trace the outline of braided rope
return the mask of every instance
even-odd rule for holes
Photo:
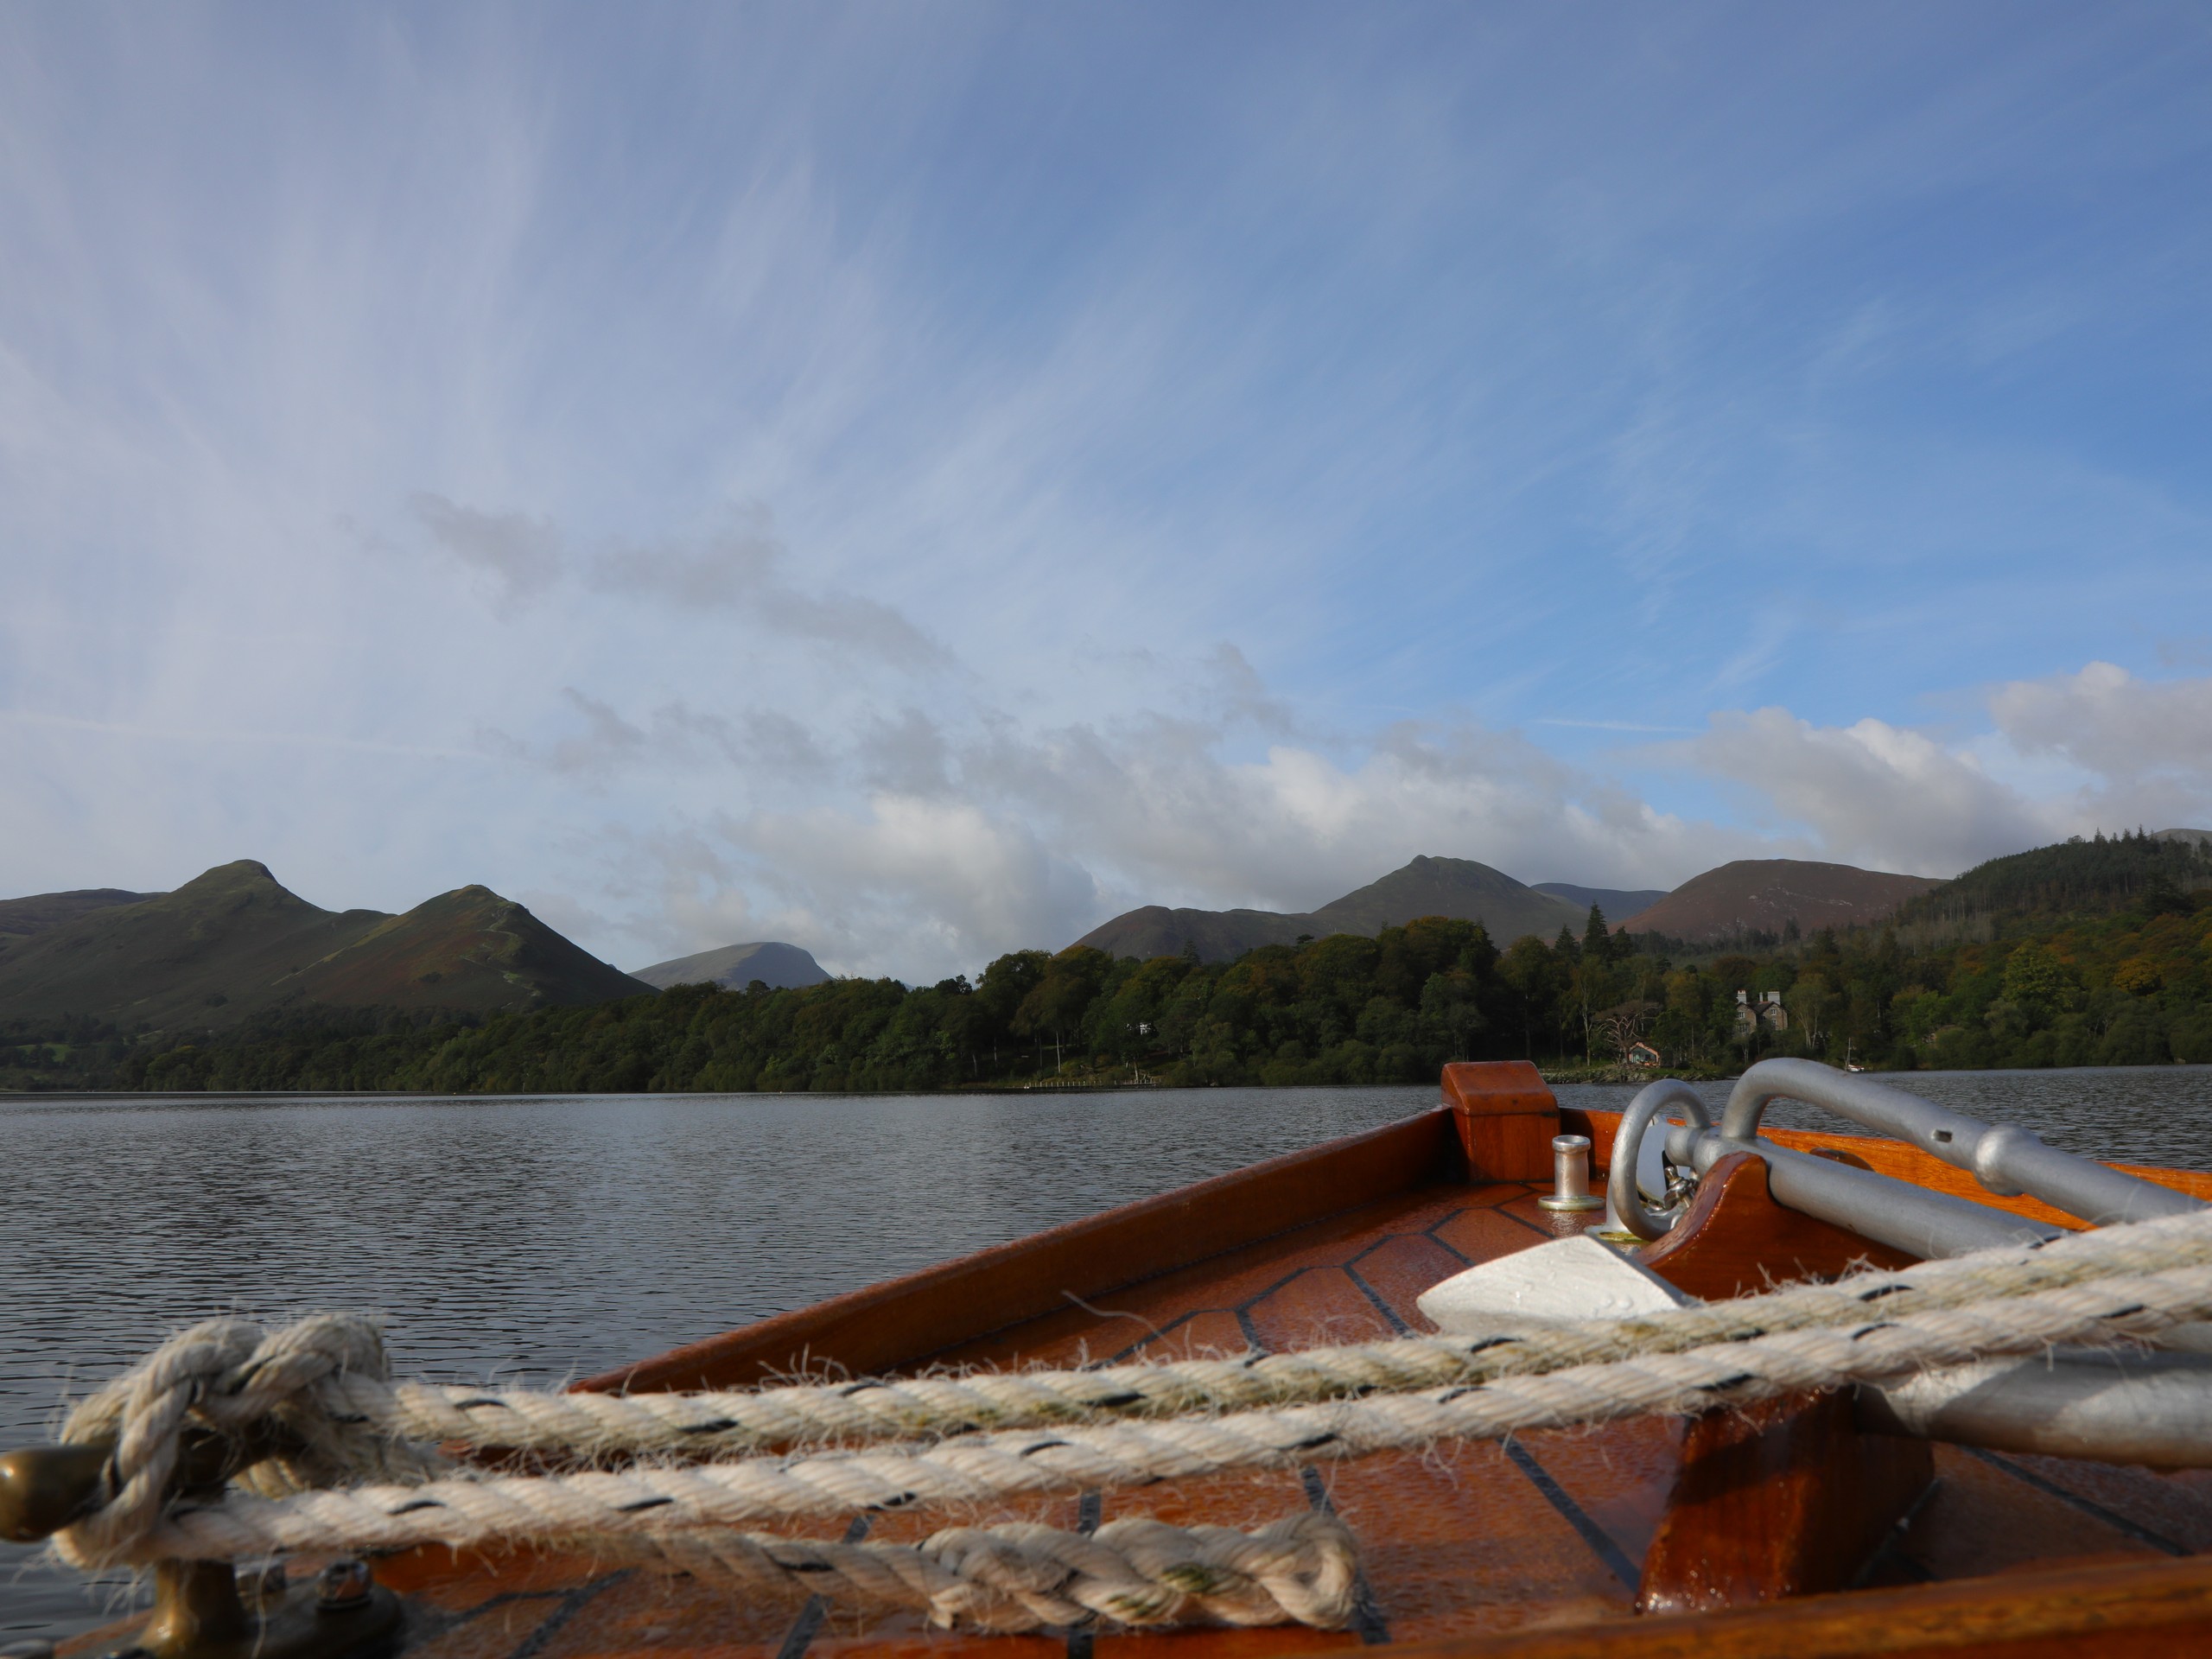
[[[1335,1630],[1349,1622],[1357,1590],[1357,1557],[1351,1533],[1335,1518],[1310,1513],[1276,1522],[1251,1535],[1217,1526],[1180,1528],[1139,1516],[1110,1522],[1090,1535],[1026,1523],[942,1529],[918,1545],[831,1542],[709,1530],[652,1541],[655,1564],[729,1582],[749,1592],[780,1588],[868,1604],[921,1609],[937,1624],[1013,1631],[1078,1624],[1093,1618],[1137,1628],[1205,1620],[1246,1627],[1292,1622]]]
[[[699,1529],[733,1529],[765,1519],[1137,1485],[1233,1469],[1268,1468],[1649,1413],[1684,1413],[1802,1389],[1891,1379],[1923,1370],[2059,1345],[2140,1338],[2212,1315],[2212,1215],[2194,1214],[1979,1255],[1619,1323],[1589,1338],[1627,1350],[1630,1357],[1475,1377],[1450,1385],[1165,1421],[1106,1421],[1056,1429],[961,1433],[932,1446],[840,1451],[685,1467],[647,1467],[537,1477],[455,1475],[411,1486],[383,1484],[272,1498],[239,1494],[209,1507],[178,1510],[146,1531],[105,1524],[114,1505],[62,1537],[64,1553],[84,1564],[169,1558],[227,1559],[248,1554],[614,1538],[658,1539]],[[1373,1363],[1408,1346],[1393,1343],[1358,1350],[1370,1359],[1342,1368],[1338,1349],[1252,1362],[1199,1362],[1356,1395]],[[1486,1351],[1483,1339],[1423,1338],[1413,1349],[1473,1364]],[[1552,1340],[1528,1335],[1500,1344],[1524,1359]],[[811,1392],[863,1399],[873,1388]]]

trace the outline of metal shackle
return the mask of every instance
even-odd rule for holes
[[[1711,1118],[1702,1097],[1692,1085],[1680,1079],[1661,1079],[1643,1089],[1623,1114],[1613,1142],[1607,1193],[1611,1212],[1627,1230],[1649,1243],[1665,1236],[1678,1217],[1653,1211],[1644,1205],[1638,1180],[1643,1144],[1655,1119],[1678,1112],[1687,1118],[1692,1134],[1711,1128]]]

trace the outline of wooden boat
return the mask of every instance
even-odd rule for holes
[[[918,1614],[855,1613],[817,1599],[737,1600],[711,1582],[653,1573],[581,1554],[463,1555],[428,1547],[377,1561],[377,1580],[404,1598],[408,1659],[610,1659],[613,1656],[1230,1656],[1389,1645],[1433,1656],[2088,1655],[2212,1651],[2212,1475],[2005,1452],[1866,1433],[1833,1394],[1686,1419],[1650,1418],[1314,1465],[1032,1502],[1005,1512],[1077,1530],[1130,1512],[1248,1527],[1307,1508],[1333,1511],[1359,1539],[1363,1579],[1352,1626],[999,1635],[931,1630]],[[1467,1268],[1585,1230],[1591,1217],[1546,1210],[1556,1135],[1587,1135],[1598,1177],[1609,1173],[1618,1116],[1562,1109],[1530,1065],[1515,1063],[1446,1067],[1440,1108],[1382,1128],[1244,1169],[686,1346],[578,1384],[582,1389],[645,1391],[741,1388],[803,1371],[885,1376],[944,1367],[1004,1368],[1300,1348],[1427,1330],[1415,1298]],[[1776,1203],[1759,1159],[1738,1154],[1707,1172],[1681,1224],[1641,1254],[1653,1271],[1707,1300],[1910,1258]],[[1774,1142],[2042,1221],[2082,1224],[2029,1198],[1994,1198],[1967,1173],[1910,1145],[1856,1135],[1766,1130]],[[918,1540],[944,1517],[894,1511],[792,1531]],[[2212,1174],[2134,1170],[2161,1186],[2212,1200]]]

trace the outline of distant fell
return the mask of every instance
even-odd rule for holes
[[[162,895],[111,888],[77,890],[32,895],[0,901],[0,939],[29,938],[97,911],[140,903]]]
[[[1581,909],[1586,914],[1589,906],[1596,904],[1609,924],[1616,928],[1669,895],[1669,890],[1619,890],[1590,887],[1560,882],[1534,883],[1534,890],[1556,897]]]
[[[1313,916],[1327,925],[1313,932],[1336,931],[1372,935],[1386,925],[1401,925],[1417,917],[1435,915],[1480,922],[1501,946],[1529,933],[1548,937],[1564,925],[1579,929],[1586,918],[1586,909],[1540,892],[1484,864],[1460,858],[1418,856],[1400,869],[1319,908]]]
[[[632,976],[658,989],[685,983],[713,984],[741,990],[757,979],[772,988],[798,988],[826,982],[830,977],[806,950],[782,942],[763,941],[734,944],[660,963],[635,971]]]
[[[1333,931],[1319,926],[1312,916],[1244,909],[1221,911],[1150,906],[1123,913],[1084,936],[1076,944],[1101,950],[1116,957],[1133,957],[1142,960],[1183,954],[1187,948],[1203,961],[1223,963],[1261,944],[1293,944],[1300,936]]]
[[[1827,927],[1846,928],[1879,921],[1897,912],[1899,906],[1940,885],[1935,879],[1817,861],[1777,859],[1734,861],[1702,874],[1625,921],[1632,931],[1658,933],[1694,944],[1710,944],[1752,934],[1781,935],[1792,921],[1806,934]]]
[[[478,884],[440,894],[402,915],[381,918],[347,946],[314,964],[301,978],[305,1000],[333,1006],[453,1010],[476,1013],[594,1003],[640,994],[647,987],[609,964],[593,957],[522,906]]]
[[[1294,944],[1300,937],[1345,933],[1372,937],[1383,928],[1432,914],[1480,922],[1500,945],[1529,933],[1550,937],[1563,925],[1580,931],[1587,911],[1472,861],[1420,855],[1395,872],[1309,912],[1288,913],[1245,909],[1214,911],[1151,906],[1123,913],[1076,942],[1120,957],[1149,957],[1180,954],[1188,947],[1205,961],[1227,961],[1262,944]]]
[[[247,860],[218,867],[175,890],[137,903],[100,907],[0,949],[0,1020],[84,1014],[132,1028],[219,1028],[266,1013],[327,1007],[442,1008],[477,1013],[591,1001],[640,993],[646,988],[588,955],[512,903],[482,887],[461,888],[396,918],[369,909],[328,912],[287,891],[260,862]]]

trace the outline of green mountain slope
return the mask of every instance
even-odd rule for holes
[[[132,1028],[217,1029],[264,1014],[323,1007],[451,1009],[474,1012],[601,1001],[647,988],[588,956],[517,906],[479,887],[446,894],[398,918],[366,909],[331,913],[289,893],[260,862],[244,861],[216,868],[172,892],[138,903],[103,907],[9,944],[0,954],[0,1022],[85,1015]]]
[[[1150,906],[1123,913],[1085,935],[1076,944],[1103,950],[1116,958],[1132,957],[1142,960],[1181,955],[1189,949],[1203,962],[1226,962],[1260,944],[1294,943],[1300,934],[1313,935],[1330,931],[1317,925],[1311,916],[1243,909],[1219,911]]]
[[[1899,923],[1957,923],[1979,920],[2023,925],[2068,917],[2109,914],[2212,885],[2212,851],[2198,838],[2207,832],[2182,830],[2058,843],[1987,861],[1907,904],[1896,913]]]
[[[1318,909],[1313,918],[1326,925],[1311,931],[1354,933],[1371,937],[1385,926],[1403,924],[1420,916],[1443,916],[1482,923],[1495,943],[1502,946],[1530,933],[1550,939],[1563,925],[1580,931],[1588,909],[1539,892],[1484,864],[1463,859],[1419,856],[1397,871]]]
[[[299,975],[322,957],[352,943],[384,918],[375,911],[330,913],[304,901],[281,887],[261,863],[244,861],[213,868],[174,892],[134,905],[102,909],[35,936],[0,957],[0,1019],[83,1014],[130,1026],[223,1025],[299,998]]]
[[[0,901],[0,949],[16,940],[38,934],[99,910],[141,903],[162,895],[118,889],[89,889],[32,895]]]
[[[309,967],[300,977],[304,1000],[337,1007],[448,1009],[480,1013],[551,1006],[586,1005],[640,994],[653,988],[589,955],[515,903],[481,886],[471,886],[437,896],[401,916],[380,919],[358,938]]]

